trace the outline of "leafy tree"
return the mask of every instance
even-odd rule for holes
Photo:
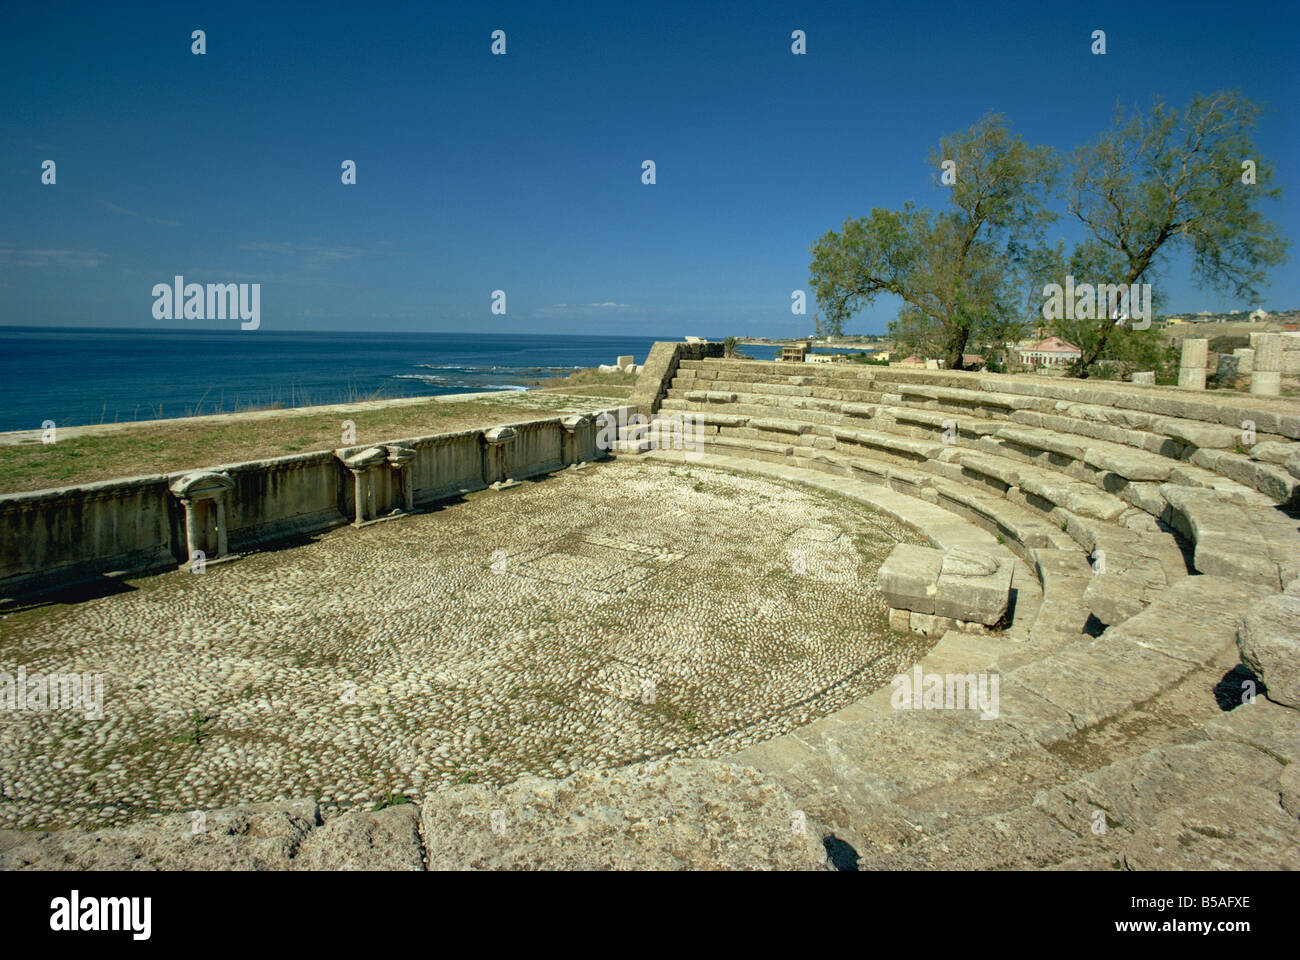
[[[1073,155],[1073,176],[1067,191],[1068,211],[1082,223],[1089,237],[1075,250],[1075,265],[1086,263],[1098,280],[1128,284],[1150,282],[1161,263],[1178,249],[1191,251],[1198,286],[1229,292],[1241,299],[1254,300],[1269,268],[1285,261],[1287,243],[1258,209],[1261,199],[1279,197],[1280,190],[1270,187],[1272,171],[1250,138],[1261,109],[1234,91],[1194,96],[1183,111],[1172,110],[1159,100],[1146,113],[1129,113],[1118,107],[1111,128]],[[1117,328],[1112,318],[1091,321],[1088,334],[1078,333],[1083,354],[1069,373],[1084,377],[1104,356]],[[1243,161],[1254,161],[1256,183],[1244,183]]]
[[[1056,162],[1048,147],[1031,147],[1010,133],[1001,116],[990,115],[966,131],[944,138],[929,159],[940,182],[948,160],[957,179],[948,188],[948,208],[936,215],[907,203],[900,212],[874,208],[869,216],[846,220],[840,232],[829,231],[811,247],[810,282],[827,317],[817,325],[838,331],[844,320],[885,292],[903,300],[897,320],[889,326],[900,350],[942,355],[948,368],[961,370],[963,353],[971,339],[1006,337],[1008,318],[1019,318],[1017,283],[1034,273],[1033,256],[1043,225],[1054,218],[1042,202],[1045,189],[1055,177]]]

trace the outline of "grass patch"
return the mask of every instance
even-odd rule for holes
[[[203,729],[205,724],[213,718],[195,709],[190,715],[188,728],[185,732],[173,738],[173,742],[190,744],[196,747],[201,746],[202,741],[210,735]]]
[[[365,444],[495,425],[547,416],[548,410],[530,409],[522,399],[514,403],[466,401],[462,402],[431,399],[418,403],[345,412],[313,413],[310,408],[210,420],[174,420],[122,425],[119,429],[63,437],[51,445],[38,442],[0,445],[0,493],[29,491],[124,477],[163,473],[310,452],[334,450],[342,445],[343,420],[355,423],[355,444]]]
[[[563,377],[554,377],[533,381],[535,385],[550,389],[572,390],[576,388],[624,388],[630,391],[636,385],[639,375],[635,373],[613,372],[602,372],[595,368],[588,368],[575,371]]]

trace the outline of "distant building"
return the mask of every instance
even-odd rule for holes
[[[1260,309],[1253,310],[1249,316],[1251,322],[1266,322],[1269,316],[1269,313],[1261,308]]]
[[[970,370],[978,370],[983,369],[986,365],[986,360],[982,355],[967,354],[963,354],[962,359],[963,367]]]
[[[809,350],[809,344],[806,342],[788,345],[782,347],[781,361],[785,361],[804,362]]]
[[[1027,348],[1021,348],[1018,352],[1019,362],[1027,366],[1062,366],[1081,358],[1080,348],[1058,337],[1052,336]]]

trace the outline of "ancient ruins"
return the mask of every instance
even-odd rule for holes
[[[1206,390],[1206,341],[1184,340],[1180,386],[861,365],[727,360],[716,343],[656,343],[627,406],[429,437],[391,438],[334,451],[0,497],[0,594],[15,600],[0,619],[0,638],[31,674],[73,670],[105,676],[102,721],[71,710],[29,710],[0,683],[13,715],[0,728],[0,869],[187,868],[1296,869],[1300,854],[1300,402],[1279,395],[1283,338],[1267,334],[1232,359],[1251,391]],[[23,600],[77,584],[87,597],[57,607]]]

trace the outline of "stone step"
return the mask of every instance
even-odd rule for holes
[[[1300,489],[1300,478],[1294,477],[1281,464],[1251,456],[1197,448],[1136,429],[1105,425],[1112,437],[1123,437],[1128,443],[1096,437],[1096,425],[1080,419],[1015,411],[1016,423],[940,411],[913,409],[888,404],[726,391],[687,391],[666,400],[663,409],[696,412],[722,409],[737,415],[843,425],[869,419],[874,430],[961,445],[979,444],[1002,455],[1071,471],[1071,475],[1115,494],[1157,517],[1166,509],[1153,485],[1170,480],[1184,485],[1261,490],[1279,503],[1292,500]],[[1290,453],[1288,446],[1271,441],[1260,445],[1264,457]],[[1020,425],[1021,415],[1033,418],[1029,425]],[[727,386],[741,389],[747,385],[732,383]]]
[[[716,436],[702,438],[707,451],[780,463],[785,459],[798,467],[836,475],[854,475],[936,503],[991,532],[1027,562],[1034,563],[1036,550],[1084,551],[1096,559],[1098,574],[1084,559],[1079,562],[1089,576],[1051,609],[1050,632],[1072,634],[1082,631],[1092,615],[1101,626],[1114,625],[1141,611],[1174,580],[1187,574],[1181,546],[1143,513],[1078,482],[1072,489],[1064,478],[994,457],[953,452],[963,460],[962,470],[952,473],[953,464],[931,461],[919,463],[916,469],[847,456],[844,447],[824,451],[755,437],[784,435],[756,433],[746,428],[721,428]],[[994,484],[975,486],[970,475],[990,475],[1018,483],[1024,473],[1030,496],[1008,500],[1007,492],[1018,496],[1018,488],[1000,489]],[[1127,526],[1076,513],[1059,503],[1125,519]],[[963,463],[967,455],[978,460],[979,471],[968,471]],[[935,476],[933,471],[948,467],[946,476]],[[1100,500],[1107,509],[1094,506]]]

